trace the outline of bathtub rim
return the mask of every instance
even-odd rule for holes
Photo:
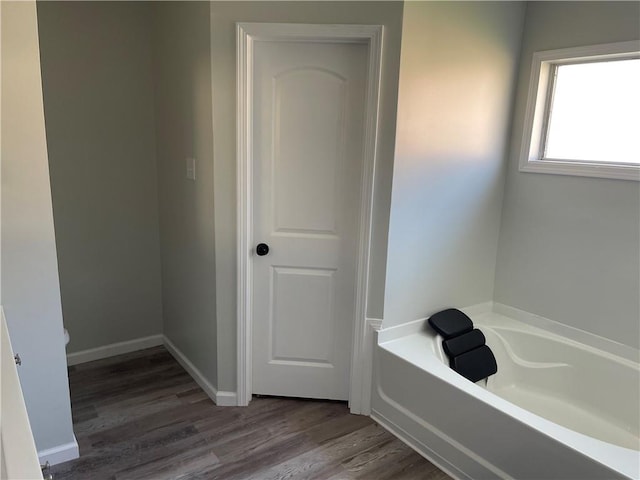
[[[590,347],[597,350],[634,362],[636,364],[640,363],[640,350],[613,340],[567,325],[561,323],[508,305],[496,302],[491,302],[491,309],[484,312],[487,313],[495,313],[542,330],[548,333],[556,335],[571,342]]]
[[[582,346],[586,346],[635,363],[640,365],[640,350],[604,337],[528,312],[497,302],[489,301],[459,309],[472,318],[485,314],[495,313],[544,331],[545,333],[558,336],[567,341]],[[425,321],[429,316],[385,328],[383,321],[381,328],[377,329],[379,336],[379,342],[386,342],[421,330]]]

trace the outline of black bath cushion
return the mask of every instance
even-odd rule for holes
[[[477,348],[457,356],[450,358],[450,365],[452,369],[474,383],[496,373],[497,371],[497,362],[491,350],[486,344]]]
[[[465,314],[459,310],[452,308],[450,309],[446,309],[431,316],[428,320],[429,325],[439,334],[445,339],[458,336],[465,333],[470,332],[473,328],[473,324],[470,318]]]
[[[485,343],[485,336],[479,329],[474,329],[471,331],[463,334],[456,337],[445,340],[442,342],[443,348],[448,357],[453,357],[474,349],[486,344]]]

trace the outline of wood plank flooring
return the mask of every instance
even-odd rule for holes
[[[253,399],[249,407],[217,407],[162,346],[138,352],[70,367],[69,371],[74,427],[81,454],[79,459],[51,467],[55,480],[198,479],[250,480],[303,479],[336,480],[407,480],[412,479],[445,480],[449,477],[367,417],[349,414],[346,403],[266,397]]]

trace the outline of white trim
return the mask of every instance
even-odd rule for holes
[[[541,173],[576,176],[640,181],[640,169],[636,166],[612,165],[593,164],[551,160],[530,160],[524,165],[520,165],[520,172]]]
[[[638,363],[640,355],[639,350],[612,340],[553,320],[503,304],[495,302],[493,309],[494,312],[563,337],[567,338],[574,341],[632,361]]]
[[[204,376],[200,371],[186,356],[181,350],[177,348],[173,342],[168,337],[164,336],[164,344],[169,352],[194,380],[215,403],[217,399],[217,390]]]
[[[237,401],[237,395],[235,392],[225,391],[217,391],[215,401],[216,405],[221,406],[237,406],[238,402]]]
[[[237,227],[238,233],[237,244],[237,383],[238,405],[247,406],[251,399],[252,379],[252,362],[251,347],[252,343],[251,314],[252,294],[251,290],[252,278],[252,265],[248,258],[251,253],[250,241],[251,237],[252,206],[249,197],[252,190],[252,166],[249,160],[252,156],[252,132],[249,120],[251,116],[249,110],[252,103],[252,89],[248,86],[252,74],[250,58],[252,54],[252,43],[247,32],[238,25],[236,29],[237,63],[237,127]]]
[[[75,434],[72,440],[74,441],[41,451],[38,451],[38,457],[41,465],[44,465],[47,461],[51,466],[79,458],[79,449]]]
[[[165,346],[169,352],[211,399],[217,406],[234,406],[238,404],[235,392],[218,391],[205,377],[202,373],[168,337],[164,336],[163,338]]]
[[[373,353],[376,341],[376,333],[382,328],[382,319],[366,318],[366,324],[367,328],[362,350],[361,372],[360,372],[362,380],[361,384],[362,388],[358,409],[357,411],[354,404],[351,408],[351,413],[366,415],[371,415],[371,402],[373,375]]]
[[[116,343],[92,349],[85,350],[67,355],[67,362],[69,366],[111,357],[157,346],[164,345],[169,352],[188,373],[194,380],[217,405],[222,406],[233,406],[237,405],[237,396],[235,392],[222,391],[218,391],[180,350],[175,345],[169,338],[164,335],[155,335],[151,336],[123,342]]]
[[[554,174],[632,180],[640,180],[640,167],[634,165],[594,163],[548,159],[542,158],[543,141],[543,132],[547,110],[548,95],[551,79],[551,73],[555,64],[571,61],[582,61],[595,58],[600,59],[629,56],[636,56],[640,50],[640,41],[634,41],[595,45],[536,52],[533,55],[526,108],[523,126],[523,134],[519,159],[519,170],[523,172],[548,173]]]
[[[163,344],[163,335],[160,334],[111,344],[81,351],[67,354],[67,365],[71,366],[92,361],[111,357],[161,345]]]
[[[362,43],[368,45],[369,52],[364,137],[360,230],[358,249],[357,278],[350,390],[350,406],[353,412],[361,411],[364,387],[363,370],[367,333],[366,314],[372,222],[373,190],[375,175],[383,34],[383,26],[359,25],[337,25],[238,23],[236,28],[237,40],[237,261],[237,372],[238,405],[247,405],[251,399],[252,387],[251,367],[252,363],[252,320],[251,316],[252,294],[252,265],[250,261],[252,232],[252,213],[251,209],[252,179],[251,123],[252,115],[252,58],[254,41],[298,41],[344,43]]]

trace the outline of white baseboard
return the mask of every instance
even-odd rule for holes
[[[163,335],[154,335],[152,336],[117,343],[73,353],[67,354],[67,364],[70,366],[119,355],[157,346],[164,344],[167,349],[196,382],[215,403],[220,406],[238,406],[236,392],[224,391],[218,391],[191,362],[175,345],[170,339]],[[55,463],[49,460],[52,465]]]
[[[67,354],[67,364],[70,366],[132,352],[143,349],[158,346],[163,344],[163,335],[159,334],[127,341],[115,343],[95,348]]]
[[[237,400],[237,396],[236,392],[224,391],[217,391],[215,402],[217,406],[238,406]]]
[[[43,465],[47,462],[51,465],[55,465],[61,463],[78,458],[79,458],[79,450],[77,441],[74,435],[73,441],[59,446],[43,450],[38,452],[40,464]]]
[[[237,406],[237,396],[236,392],[219,391],[209,382],[199,370],[175,345],[170,339],[164,336],[164,345],[171,354],[189,374],[194,380],[218,406]]]

